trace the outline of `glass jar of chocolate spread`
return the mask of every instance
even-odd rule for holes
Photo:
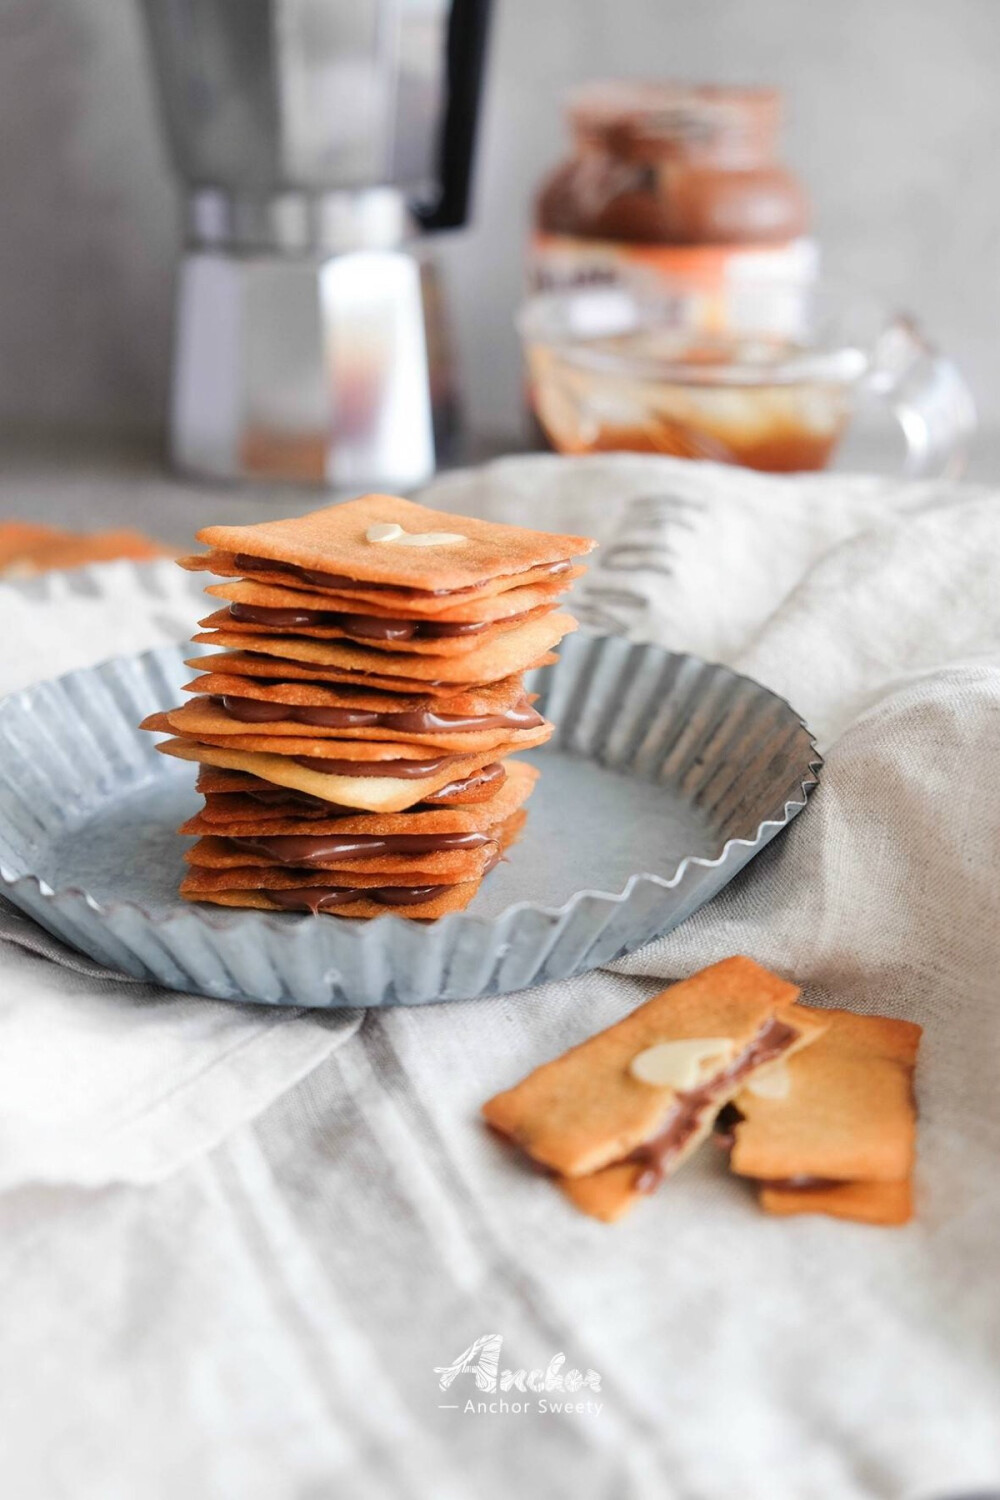
[[[772,90],[619,81],[590,84],[569,97],[568,116],[575,144],[574,155],[554,170],[538,191],[528,276],[533,291],[562,291],[588,284],[662,278],[704,294],[703,315],[713,323],[712,296],[746,273],[757,283],[768,274],[784,282],[812,278],[816,265],[816,246],[808,235],[809,213],[802,187],[776,157],[781,111],[780,95]]]

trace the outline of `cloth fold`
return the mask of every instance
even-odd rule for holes
[[[95,1187],[115,1182],[152,1183],[168,1176],[258,1113],[354,1033],[361,1014],[281,1010],[174,994],[108,970],[59,942],[4,901],[0,903],[0,1190],[33,1181]],[[200,584],[167,561],[146,564],[114,563],[0,587],[0,631],[9,648],[0,664],[0,694],[125,652],[138,652],[189,636],[202,605]]]

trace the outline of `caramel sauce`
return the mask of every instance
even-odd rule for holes
[[[827,466],[842,434],[840,427],[831,433],[788,428],[776,430],[761,437],[743,439],[730,437],[725,444],[707,431],[698,431],[677,423],[662,422],[633,428],[602,427],[593,438],[572,443],[554,442],[557,449],[563,453],[582,454],[624,451],[649,453],[733,464],[764,472],[781,473],[819,471]]]

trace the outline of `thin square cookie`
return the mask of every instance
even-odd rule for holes
[[[408,899],[414,894],[406,889],[389,886],[379,888],[376,897],[362,889],[334,885],[312,888],[314,894],[326,890],[336,892],[336,904],[317,905],[313,914],[368,920],[393,913],[414,920],[429,921],[466,908],[475,896],[482,882],[478,879],[453,885],[434,887],[429,892],[421,891],[419,901]],[[179,889],[181,897],[189,901],[272,912],[284,911],[305,914],[311,908],[282,905],[262,889],[200,889],[197,880],[189,875],[182,882]]]
[[[912,1219],[914,1210],[912,1184],[909,1178],[898,1182],[857,1182],[836,1184],[826,1187],[787,1189],[765,1187],[760,1190],[758,1202],[766,1212],[781,1216],[804,1214],[817,1214],[885,1227],[901,1227]]]
[[[331,667],[396,680],[404,691],[419,691],[424,681],[461,685],[490,683],[520,672],[578,627],[574,617],[561,613],[549,613],[520,625],[459,656],[416,654],[374,650],[354,643],[318,640],[295,635],[281,636],[246,634],[233,627],[194,634],[193,641],[302,663],[315,669]],[[272,676],[281,674],[279,668],[272,668]]]
[[[916,1124],[913,1079],[922,1029],[914,1023],[832,1009],[811,1012],[828,1024],[818,1044],[743,1090],[733,1102],[738,1117],[732,1125],[731,1169],[762,1184],[760,1203],[771,1212],[827,1212],[842,1217],[854,1217],[854,1208],[866,1222],[901,1223],[902,1204],[909,1201],[909,1182],[915,1155]],[[875,1193],[875,1185],[888,1185],[892,1192]],[[871,1192],[843,1191],[870,1186]]]
[[[225,578],[240,579],[249,571],[247,561],[253,561],[252,576],[256,581],[278,587],[290,587],[326,598],[337,597],[359,613],[369,613],[375,609],[397,616],[437,617],[461,604],[472,605],[524,588],[549,585],[560,593],[587,570],[584,566],[574,565],[567,561],[543,565],[509,577],[499,577],[485,581],[480,587],[438,593],[396,588],[382,584],[364,584],[322,572],[311,573],[278,563],[269,563],[215,550],[207,554],[177,559],[179,565],[189,572],[209,572]]]
[[[302,809],[257,804],[248,796],[207,794],[202,810],[184,823],[177,832],[187,835],[199,835],[279,837],[301,835],[415,836],[482,832],[493,828],[522,807],[534,789],[539,773],[535,767],[513,760],[494,794],[477,803],[450,807],[427,806],[419,810],[384,815],[346,812],[334,815],[302,817]]]
[[[331,799],[323,799],[267,782],[250,773],[201,764],[195,788],[206,796],[206,811],[209,800],[222,813],[222,798],[238,798],[240,815],[250,809],[252,816],[299,817],[332,817],[357,812],[356,808],[340,807]],[[508,766],[499,760],[486,764],[467,776],[446,784],[411,808],[468,806],[489,800],[507,779]],[[231,801],[226,810],[234,810]]]
[[[795,1004],[799,990],[747,958],[737,955],[664,990],[621,1021],[529,1075],[523,1082],[488,1101],[482,1111],[490,1125],[514,1139],[531,1157],[558,1175],[578,1206],[600,1218],[616,1218],[683,1161],[709,1133],[715,1115],[757,1069],[813,1039],[822,1026]]]
[[[399,769],[401,775],[417,775],[416,765],[449,757],[460,759],[479,754],[478,750],[470,747],[466,753],[437,750],[428,745],[398,740],[343,739],[295,734],[289,736],[241,734],[216,735],[193,730],[189,725],[180,736],[197,743],[252,750],[298,759],[382,763],[413,762],[414,766]],[[185,709],[168,713],[156,712],[141,723],[140,728],[153,732],[181,733],[174,725],[174,719],[185,723]],[[537,730],[520,739],[519,744],[525,748],[536,742]],[[330,768],[317,764],[316,769],[323,771]],[[343,774],[353,774],[353,766]],[[380,766],[380,774],[384,774],[384,766]]]
[[[254,580],[241,579],[206,587],[205,594],[234,603],[263,608],[339,614],[357,618],[393,621],[412,619],[413,623],[433,628],[448,624],[474,624],[493,623],[529,612],[540,607],[554,605],[566,590],[566,583],[561,577],[555,581],[511,588],[503,593],[483,596],[473,594],[457,604],[435,611],[434,615],[419,614],[410,616],[398,606],[388,607],[383,603],[360,606],[358,601],[342,594],[322,594],[280,585],[267,584]]]
[[[337,686],[411,696],[417,694],[444,699],[466,691],[473,692],[479,687],[492,687],[528,671],[554,664],[558,658],[554,652],[547,651],[508,677],[489,682],[463,684],[424,679],[419,682],[384,674],[340,668],[327,664],[314,665],[240,649],[229,651],[206,652],[203,656],[186,659],[185,664],[192,669],[267,681],[318,683],[326,687]]]
[[[533,727],[487,728],[478,732],[471,728],[449,733],[445,729],[393,733],[391,722],[382,727],[330,727],[280,719],[254,725],[234,718],[224,709],[202,699],[152,717],[140,727],[177,734],[203,743],[296,756],[367,758],[393,759],[392,750],[401,757],[417,759],[439,753],[472,754],[488,748],[503,754],[528,749],[548,741],[554,727],[535,713]],[[376,747],[386,746],[385,753],[375,754]]]
[[[432,774],[402,778],[390,775],[351,775],[323,772],[298,764],[292,757],[218,748],[179,737],[156,744],[157,751],[179,758],[229,770],[243,771],[273,785],[305,793],[324,801],[365,811],[392,812],[402,811],[422,802],[453,782],[471,776],[490,763],[491,752],[485,751],[474,757],[442,757],[440,767]]]
[[[241,872],[192,869],[182,882],[180,892],[185,899],[269,911],[310,911],[314,914],[366,919],[393,913],[417,920],[434,920],[448,913],[465,909],[482,884],[482,877],[449,885],[405,886],[394,877],[364,876],[331,876],[316,872],[248,869]],[[502,826],[501,851],[518,837],[525,815],[517,813]]]
[[[5,575],[9,567],[23,559],[30,559],[33,550],[58,541],[66,540],[72,535],[68,531],[39,523],[13,519],[0,522],[0,576]]]
[[[196,533],[200,542],[224,552],[323,572],[358,583],[372,583],[436,594],[474,588],[496,578],[512,579],[540,566],[561,563],[591,551],[595,543],[586,538],[542,532],[437,511],[394,496],[371,494],[330,506],[302,517],[243,526],[209,526]],[[406,539],[418,534],[443,538],[429,545],[414,545]],[[368,533],[381,529],[382,537],[373,541]]]
[[[494,621],[457,623],[449,622],[439,632],[436,621],[423,622],[312,610],[283,610],[237,605],[215,611],[198,622],[203,630],[237,631],[246,636],[250,648],[256,635],[294,636],[323,641],[347,641],[377,652],[411,655],[454,656],[483,648],[526,623],[553,612],[559,602],[554,600],[522,613]]]
[[[204,835],[184,854],[187,864],[210,870],[241,870],[249,869],[336,872],[353,877],[353,873],[399,877],[398,883],[416,885],[431,883],[451,884],[481,876],[493,860],[499,845],[499,831],[494,838],[486,831],[472,835],[436,835],[436,841],[445,844],[451,839],[481,839],[476,847],[419,851],[421,846],[435,842],[435,836],[408,836],[418,847],[416,853],[394,848],[392,837],[369,836],[371,852],[366,854],[362,836],[342,834],[240,837]]]
[[[493,684],[458,687],[447,698],[422,691],[406,694],[397,694],[346,684],[328,684],[305,681],[277,682],[219,672],[206,671],[185,685],[183,690],[196,695],[236,699],[239,707],[248,699],[264,704],[290,708],[343,708],[375,714],[394,716],[427,713],[450,720],[503,716],[536,700],[538,695],[526,693],[520,675],[514,675]],[[437,727],[454,728],[453,722]]]

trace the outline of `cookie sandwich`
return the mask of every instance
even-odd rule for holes
[[[710,1134],[718,1112],[762,1069],[807,1045],[821,1032],[823,1023],[797,1004],[799,989],[744,957],[732,957],[664,990],[619,1022],[538,1069],[513,1088],[495,1096],[482,1107],[485,1120],[553,1174],[562,1190],[580,1210],[609,1223],[622,1216],[682,1165]]]
[[[915,1155],[916,1121],[913,1080],[922,1028],[911,1022],[834,1010],[811,1013],[822,1017],[826,1029],[811,1048],[748,1084],[735,1098],[720,1125],[733,1172],[756,1181],[761,1208],[773,1214],[819,1213],[886,1225],[907,1223],[913,1212],[912,1175]]]
[[[667,988],[616,1024],[549,1062],[483,1105],[483,1117],[545,1170],[577,1209],[604,1222],[616,1222],[661,1185],[712,1135],[729,1150],[732,1173],[754,1180],[761,1208],[772,1214],[820,1213],[873,1224],[901,1225],[911,1217],[916,1124],[913,1083],[920,1028],[912,1023],[802,1006],[798,988],[744,957],[733,957]]]

